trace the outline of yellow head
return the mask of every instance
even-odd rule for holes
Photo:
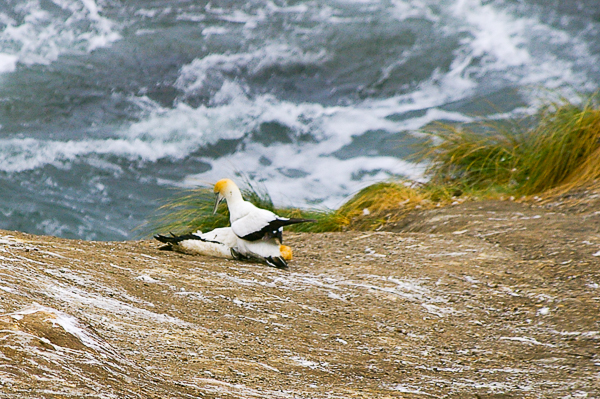
[[[217,194],[219,193],[223,195],[225,192],[228,186],[232,185],[236,185],[235,184],[232,180],[228,179],[221,179],[215,184],[214,189],[214,193]]]
[[[288,246],[284,245],[280,245],[280,251],[282,258],[286,260],[287,261],[291,260],[293,256],[292,255],[292,249]]]
[[[219,204],[225,199],[229,202],[229,201],[233,201],[242,200],[241,192],[237,186],[232,180],[228,179],[221,179],[215,184],[214,189],[215,196],[216,196],[213,210],[213,214],[216,213]]]

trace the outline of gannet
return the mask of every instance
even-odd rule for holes
[[[214,185],[214,192],[216,196],[213,212],[215,214],[221,201],[226,200],[230,215],[231,229],[238,238],[238,243],[235,250],[242,256],[261,258],[268,264],[280,268],[287,268],[287,264],[281,253],[280,246],[283,240],[282,235],[283,227],[287,225],[306,222],[313,222],[315,220],[295,218],[282,218],[270,211],[256,207],[255,205],[243,199],[241,192],[235,183],[229,179],[221,179]]]
[[[265,261],[259,254],[255,254],[246,248],[241,251],[237,249],[239,240],[230,227],[218,228],[206,233],[199,231],[187,234],[166,236],[158,234],[153,237],[163,243],[167,244],[166,248],[185,253],[211,256],[231,259],[246,260],[246,259],[253,260]],[[292,260],[292,249],[288,246],[280,245],[276,254],[286,260]]]

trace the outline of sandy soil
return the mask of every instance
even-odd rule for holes
[[[0,231],[0,398],[393,398],[567,398],[600,397],[600,195],[589,193],[537,206],[507,201],[465,203],[446,208],[414,213],[389,231],[312,234],[285,233],[286,243],[294,248],[295,258],[286,272],[262,265],[160,251],[158,242],[86,242]]]

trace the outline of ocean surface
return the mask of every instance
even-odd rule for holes
[[[600,88],[600,0],[446,0],[370,0],[225,0],[221,1],[151,0],[5,0],[0,1],[0,228],[90,240],[122,240],[136,237],[135,229],[151,216],[162,201],[175,195],[177,189],[207,186],[221,178],[248,179],[266,188],[277,206],[337,208],[351,195],[369,184],[396,176],[421,180],[425,165],[410,161],[423,127],[435,121],[466,122],[480,118],[514,118],[533,113],[544,97],[560,95],[570,99]]]

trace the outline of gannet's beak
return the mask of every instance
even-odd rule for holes
[[[225,197],[220,194],[222,193],[218,192],[214,194],[216,194],[214,207],[213,209],[213,213],[214,215],[217,211],[219,205],[223,200]]]

